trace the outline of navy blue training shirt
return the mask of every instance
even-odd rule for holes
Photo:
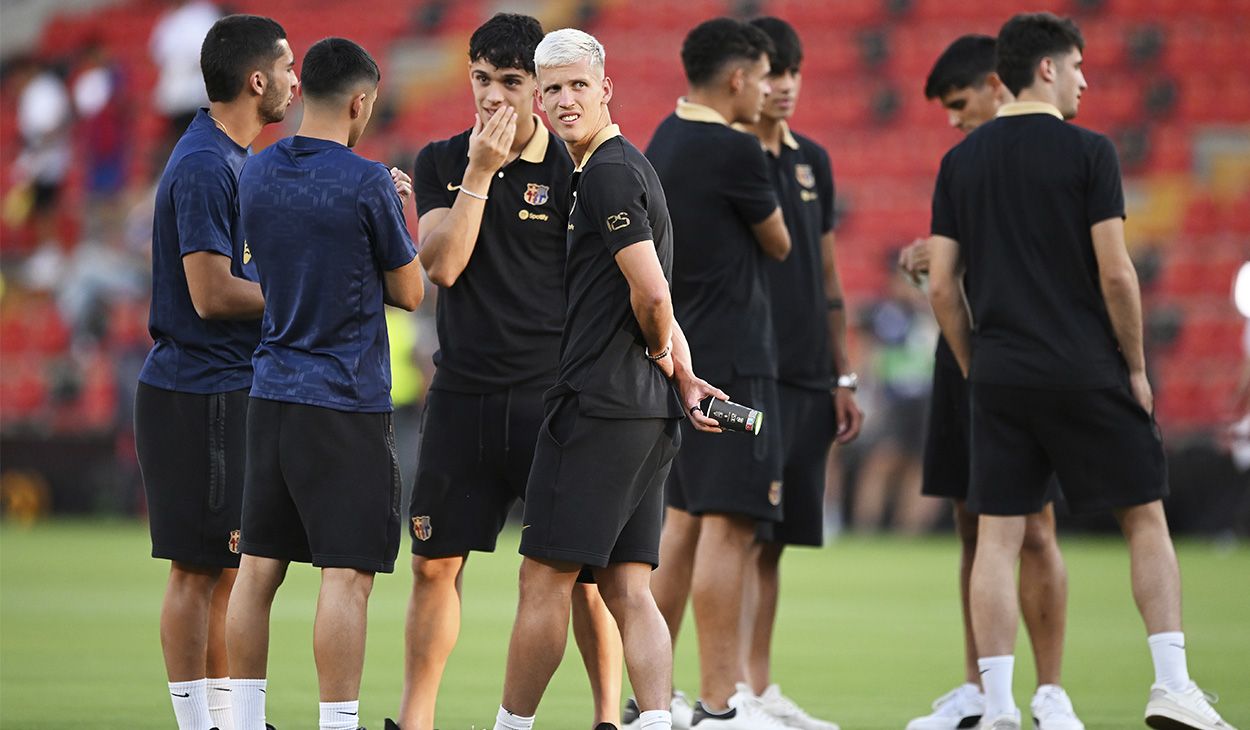
[[[157,388],[193,394],[209,394],[248,388],[252,380],[252,355],[259,339],[259,321],[201,320],[191,301],[182,258],[190,253],[206,251],[229,257],[234,276],[256,281],[256,271],[245,251],[239,223],[238,178],[249,153],[218,129],[205,108],[200,110],[176,145],[159,180],[155,204],[152,247],[152,292],[148,330],[154,342],[138,378],[141,382]]]
[[[415,259],[416,251],[407,228],[401,202],[386,166],[363,158],[338,142],[298,136],[281,140],[250,159],[239,180],[242,220],[266,302],[260,344],[254,356],[255,375],[252,397],[312,405],[348,412],[386,412],[391,410],[389,349],[384,314],[383,272],[400,268]]]

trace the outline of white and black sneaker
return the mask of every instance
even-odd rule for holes
[[[1219,700],[1215,696],[1204,692],[1196,683],[1191,682],[1183,692],[1176,692],[1160,684],[1153,684],[1145,713],[1145,721],[1147,725],[1158,730],[1237,730],[1233,726],[1226,722],[1211,705]]]
[[[777,684],[771,684],[757,699],[764,712],[781,721],[788,727],[800,730],[839,730],[839,726],[835,723],[819,719],[812,716],[789,698],[782,694]],[[751,689],[744,685],[739,685],[739,691]]]
[[[685,694],[680,691],[675,691],[671,700],[670,709],[673,730],[690,730],[692,721],[693,710]],[[640,719],[641,711],[635,699],[631,696],[626,702],[622,715],[622,730],[637,730],[640,726]]]
[[[695,704],[691,726],[693,730],[789,730],[788,726],[765,712],[756,697],[751,693],[738,691],[728,699],[728,710],[718,714],[712,713],[706,709],[701,701]]]
[[[977,727],[984,710],[984,697],[980,689],[974,684],[966,683],[941,696],[932,703],[933,712],[928,715],[915,718],[908,723],[905,730],[966,730]]]

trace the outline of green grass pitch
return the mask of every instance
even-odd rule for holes
[[[31,527],[0,526],[0,725],[4,728],[173,728],[174,722],[166,693],[156,625],[166,564],[149,558],[146,528],[137,522],[50,522]],[[955,586],[956,543],[947,539],[848,538],[820,550],[792,550],[783,561],[783,592],[774,657],[776,678],[788,693],[816,714],[839,721],[844,729],[901,728],[936,696],[959,682],[961,641]],[[1144,634],[1129,593],[1127,555],[1118,539],[1068,537],[1062,540],[1072,581],[1064,682],[1089,730],[1145,727],[1140,718],[1152,676]],[[1225,695],[1217,707],[1234,726],[1250,727],[1250,549],[1183,541],[1179,547],[1185,586],[1185,614],[1191,671],[1200,683]],[[443,682],[438,725],[443,730],[489,729],[498,704],[516,592],[517,533],[508,532],[494,555],[474,555],[466,575],[463,632]],[[295,565],[277,599],[273,616],[268,717],[281,730],[315,727],[317,697],[310,638],[318,573],[310,567]],[[397,709],[402,669],[402,625],[410,579],[406,544],[401,550],[398,574],[378,578],[370,608],[369,642],[362,695],[362,720],[375,730]],[[553,730],[589,728],[590,703],[579,657],[571,639],[564,660],[540,708],[538,727]],[[688,617],[677,655],[677,686],[695,693],[694,627]],[[1026,709],[1034,680],[1028,643],[1022,630],[1018,644],[1017,701]]]

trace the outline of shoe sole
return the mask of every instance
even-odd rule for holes
[[[1145,724],[1155,730],[1215,730],[1216,726],[1205,724],[1194,724],[1190,721],[1171,715],[1165,710],[1159,710],[1145,716]]]

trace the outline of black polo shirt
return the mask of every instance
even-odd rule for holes
[[[675,313],[688,339],[699,374],[713,382],[725,383],[737,376],[777,377],[777,355],[763,254],[750,226],[762,222],[778,207],[763,149],[753,135],[732,129],[713,109],[681,100],[676,112],[660,123],[646,152],[668,196],[674,234],[673,294]]]
[[[783,136],[779,154],[775,156],[766,150],[773,186],[781,206],[792,243],[791,254],[783,261],[765,259],[764,266],[770,282],[773,324],[777,340],[779,381],[803,388],[827,390],[832,387],[833,366],[828,324],[828,309],[824,282],[821,237],[833,229],[835,187],[828,153],[812,140],[792,133],[783,121]]]
[[[1074,389],[1110,387],[1118,383],[1124,366],[1102,296],[1090,229],[1095,223],[1125,215],[1118,157],[1108,138],[1064,121],[1053,106],[1032,102],[1018,102],[1003,106],[997,118],[977,128],[943,158],[933,199],[932,233],[958,240],[967,269],[966,287],[975,328],[970,379],[977,382],[1026,387]]]
[[[574,200],[567,230],[567,260],[565,276],[567,307],[558,381],[552,395],[576,392],[582,414],[607,418],[679,418],[685,415],[676,395],[660,369],[646,358],[646,342],[632,309],[629,285],[614,257],[629,245],[652,240],[665,276],[671,281],[673,238],[664,191],[648,160],[620,134],[617,125],[608,126],[597,135],[572,180]]]
[[[564,144],[536,118],[536,132],[518,158],[500,170],[492,181],[474,251],[466,267],[453,286],[439,290],[436,312],[439,351],[433,356],[437,369],[430,388],[475,393],[496,391],[523,384],[551,383],[555,380],[563,322],[564,302],[562,288],[568,203],[568,183],[573,167]],[[450,139],[429,143],[417,156],[413,181],[419,213],[452,206],[468,165],[469,130]]]

